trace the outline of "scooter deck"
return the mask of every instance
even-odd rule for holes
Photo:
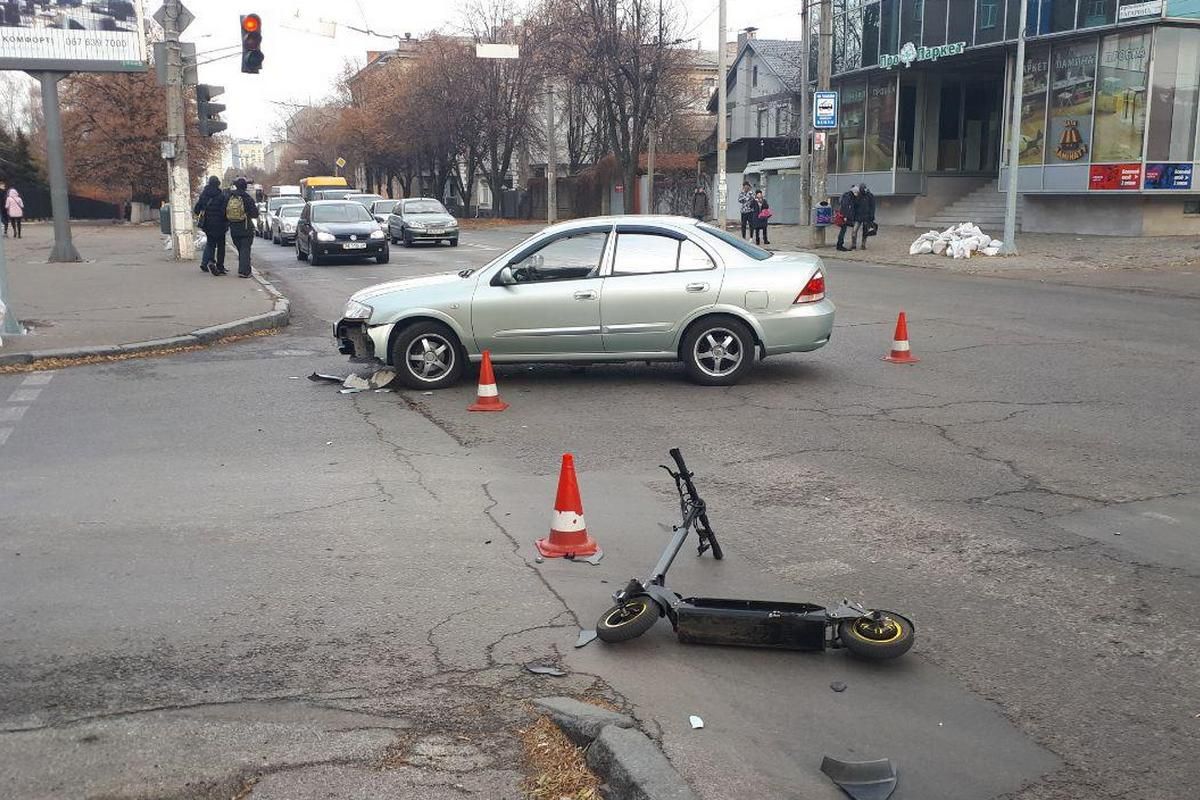
[[[819,651],[826,649],[828,620],[826,608],[815,604],[716,598],[688,597],[678,602],[674,607],[677,638],[685,643],[757,647],[797,650]]]

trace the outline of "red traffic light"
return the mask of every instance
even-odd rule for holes
[[[258,14],[249,14],[241,17],[241,23],[242,31],[246,33],[258,33],[261,29],[261,20]]]

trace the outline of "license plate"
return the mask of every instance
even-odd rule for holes
[[[343,249],[364,249],[368,246],[366,242],[348,242],[343,244]]]
[[[428,229],[427,233],[438,235],[446,233],[443,229]]]

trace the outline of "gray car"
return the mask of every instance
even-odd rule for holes
[[[419,241],[428,241],[438,243],[445,240],[452,246],[457,246],[459,239],[459,229],[457,221],[438,200],[431,198],[409,198],[401,201],[393,209],[387,221],[385,228],[393,245],[402,241],[405,246],[410,246]]]
[[[275,196],[267,199],[264,210],[260,205],[261,214],[256,222],[256,227],[258,235],[264,238],[271,238],[273,226],[278,209],[286,205],[304,204],[304,200],[298,196]]]
[[[404,385],[424,389],[442,388],[458,382],[468,361],[478,361],[487,349],[495,362],[556,362],[683,361],[690,379],[704,385],[730,385],[741,379],[757,356],[816,350],[829,342],[836,308],[826,296],[823,263],[812,253],[768,253],[722,230],[684,217],[644,216],[582,219],[546,228],[483,267],[384,283],[354,293],[334,329],[340,352],[360,359],[373,358],[393,366]]]

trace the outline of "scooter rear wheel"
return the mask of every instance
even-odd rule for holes
[[[597,622],[596,631],[597,637],[603,641],[613,643],[631,640],[643,634],[653,626],[660,615],[659,605],[647,596],[639,596],[624,601],[605,612]]]
[[[857,656],[872,660],[884,660],[899,657],[911,648],[915,640],[915,631],[912,622],[895,612],[885,611],[878,611],[879,618],[870,615],[843,621],[839,624],[838,631],[841,644]]]

